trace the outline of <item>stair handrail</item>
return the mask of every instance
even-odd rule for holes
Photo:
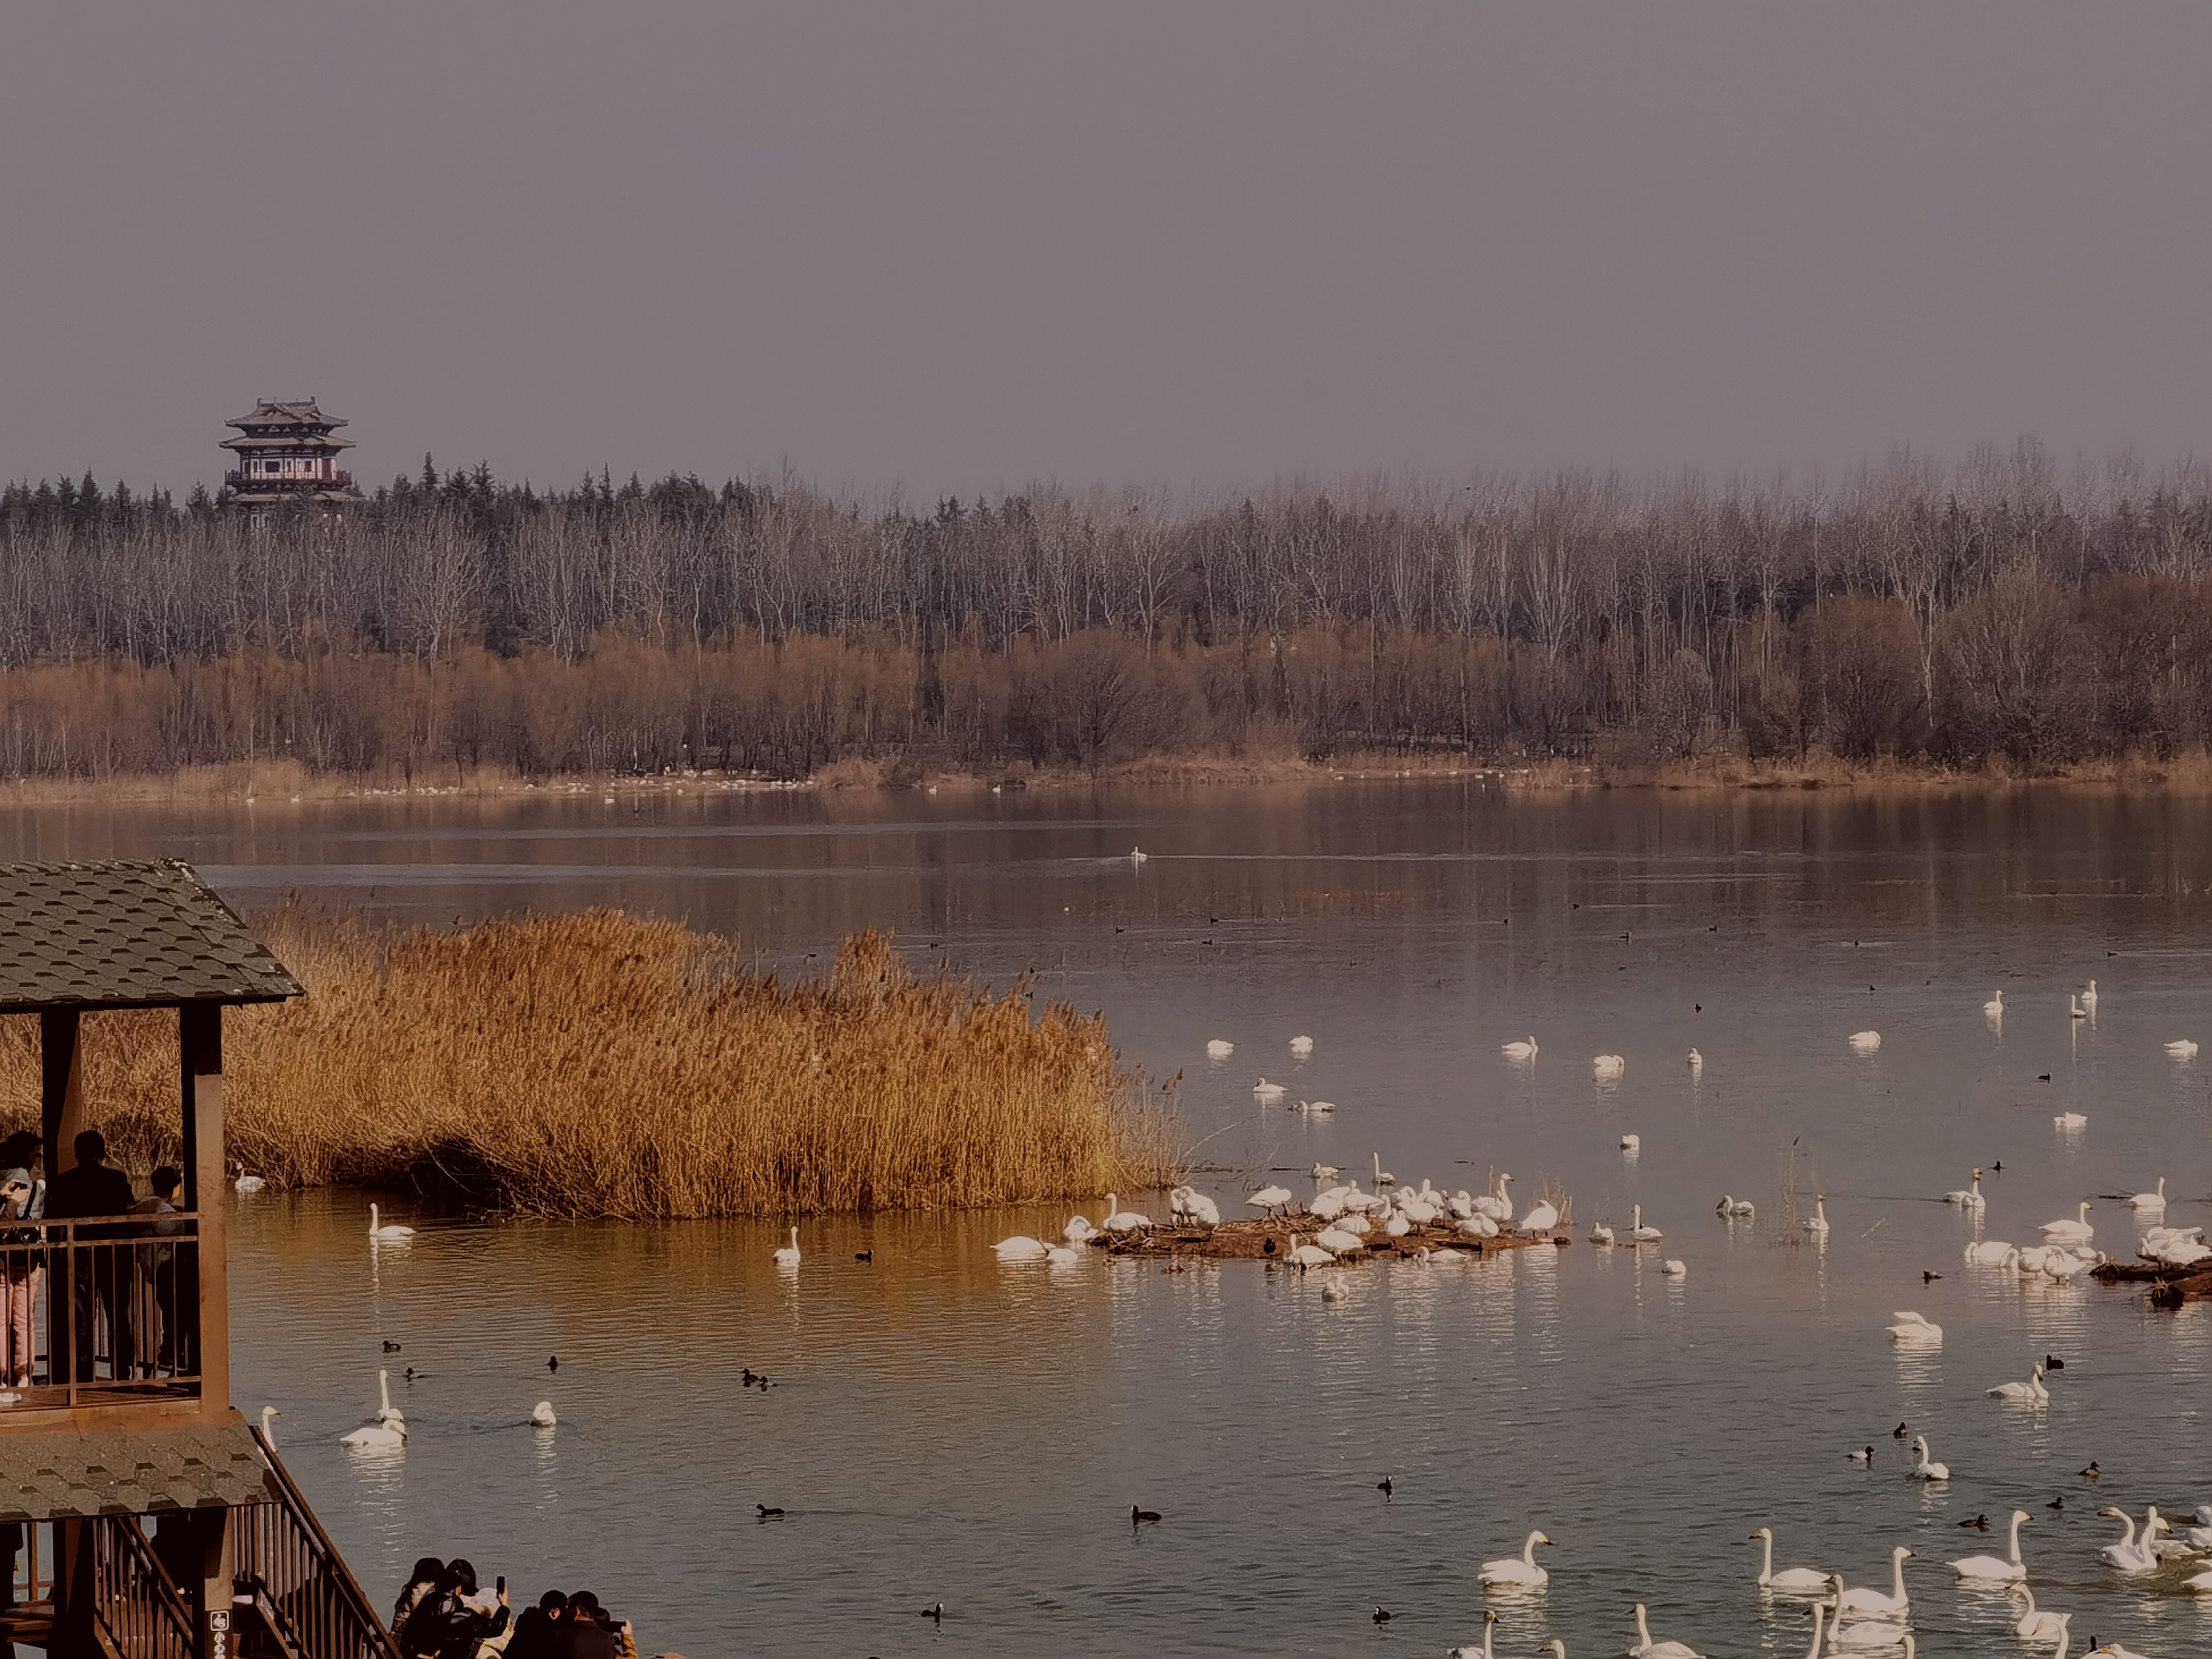
[[[136,1516],[102,1516],[93,1528],[94,1580],[91,1613],[109,1650],[128,1659],[193,1659],[198,1647],[194,1614],[149,1544]],[[143,1616],[124,1626],[114,1615],[125,1604]]]
[[[247,1426],[268,1460],[280,1501],[241,1507],[237,1542],[238,1572],[256,1582],[258,1594],[283,1612],[283,1599],[262,1570],[261,1540],[252,1521],[255,1511],[278,1510],[298,1533],[316,1570],[332,1591],[351,1628],[345,1632],[347,1652],[314,1652],[299,1631],[299,1621],[286,1614],[287,1632],[308,1659],[404,1659],[392,1634],[389,1632],[258,1424]]]

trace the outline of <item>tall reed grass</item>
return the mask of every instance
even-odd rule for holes
[[[1134,1074],[1119,1070],[1102,1018],[946,978],[917,980],[881,934],[853,935],[824,976],[788,983],[744,968],[732,940],[605,909],[386,936],[350,921],[290,910],[270,920],[264,936],[309,988],[292,1005],[233,1011],[226,1022],[229,1146],[237,1159],[275,1184],[407,1183],[530,1213],[635,1219],[987,1205],[1146,1188],[1170,1172],[1170,1125]],[[123,1158],[143,1170],[179,1146],[173,1014],[90,1015],[84,1023],[88,1108]],[[0,1019],[0,1117],[37,1121],[36,1020]]]

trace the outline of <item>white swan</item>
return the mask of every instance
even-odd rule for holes
[[[1396,1186],[1396,1180],[1395,1175],[1383,1170],[1380,1164],[1379,1152],[1372,1153],[1374,1182],[1377,1188]]]
[[[1078,1243],[1063,1243],[1048,1246],[1044,1255],[1048,1262],[1055,1266],[1076,1265],[1085,1259],[1085,1247]]]
[[[1532,1531],[1524,1541],[1523,1550],[1518,1557],[1485,1561],[1479,1569],[1479,1581],[1486,1585],[1535,1588],[1548,1583],[1548,1571],[1535,1563],[1533,1552],[1537,1543],[1550,1545],[1549,1536],[1540,1531]]]
[[[1687,1051],[1686,1060],[1687,1069],[1693,1079],[1701,1075],[1704,1063],[1700,1052],[1693,1047]]]
[[[2073,1019],[2081,1020],[2088,1018],[2088,1011],[2083,1007],[2076,996],[2069,993],[2069,1017]]]
[[[1247,1205],[1270,1212],[1291,1202],[1293,1196],[1290,1190],[1279,1185],[1271,1184],[1250,1194],[1245,1201]]]
[[[2076,1112],[2068,1112],[2055,1115],[2052,1121],[2055,1127],[2068,1132],[2078,1131],[2085,1127],[2088,1120],[2086,1115]]]
[[[1309,1055],[1313,1052],[1315,1046],[1314,1041],[1310,1036],[1301,1035],[1292,1038],[1289,1044],[1290,1052],[1295,1056],[1303,1057]]]
[[[1485,1616],[1486,1624],[1484,1639],[1480,1648],[1470,1644],[1448,1650],[1447,1659],[1494,1659],[1492,1638],[1498,1614],[1494,1610],[1486,1610]]]
[[[1287,1093],[1286,1086],[1278,1083],[1271,1083],[1262,1076],[1255,1083],[1252,1091],[1254,1097],[1261,1102],[1273,1103],[1285,1098]]]
[[[1326,1265],[1334,1261],[1335,1258],[1330,1252],[1314,1244],[1301,1244],[1297,1235],[1292,1234],[1291,1242],[1292,1246],[1286,1259],[1293,1265],[1306,1267]]]
[[[1475,1212],[1493,1220],[1506,1220],[1511,1218],[1514,1210],[1506,1188],[1514,1179],[1510,1173],[1501,1171],[1494,1179],[1494,1191],[1472,1200],[1472,1207]]]
[[[2099,993],[2096,981],[2092,979],[2079,997],[2080,1003],[2093,1017],[2095,1012],[2099,1001]]]
[[[1948,1481],[1950,1474],[1948,1465],[1932,1461],[1926,1437],[1915,1437],[1914,1444],[1917,1462],[1908,1473],[1911,1478],[1924,1481]]]
[[[1062,1238],[1069,1246],[1084,1244],[1099,1231],[1087,1216],[1079,1213],[1072,1217],[1062,1231]]]
[[[1818,1236],[1826,1236],[1831,1231],[1831,1224],[1825,1215],[1825,1194],[1816,1194],[1816,1205],[1814,1216],[1802,1224],[1802,1230],[1808,1234]]]
[[[356,1449],[390,1449],[405,1447],[407,1431],[403,1417],[390,1406],[387,1372],[379,1370],[380,1407],[370,1421],[339,1437],[340,1444]]]
[[[1752,1200],[1735,1200],[1731,1194],[1725,1194],[1716,1206],[1716,1213],[1732,1218],[1755,1219],[1755,1206]]]
[[[1233,1054],[1236,1044],[1227,1040],[1217,1038],[1207,1041],[1205,1050],[1210,1059],[1225,1059]]]
[[[380,1368],[378,1374],[380,1397],[380,1407],[372,1419],[371,1422],[404,1425],[404,1414],[392,1405],[388,1388],[388,1370]]]
[[[1638,1603],[1633,1609],[1639,1640],[1626,1650],[1632,1659],[1702,1659],[1696,1650],[1686,1644],[1675,1641],[1654,1642],[1650,1635],[1644,1604]]]
[[[410,1237],[414,1235],[415,1229],[396,1224],[380,1224],[377,1204],[371,1202],[368,1235],[374,1240],[392,1242]]]
[[[1663,1233],[1658,1228],[1645,1225],[1642,1223],[1640,1205],[1632,1206],[1632,1222],[1629,1237],[1632,1243],[1656,1243],[1663,1238]]]
[[[236,1176],[234,1185],[237,1191],[249,1193],[262,1190],[265,1184],[264,1177],[241,1172]]]
[[[2198,1054],[2199,1046],[2195,1041],[2184,1039],[2167,1042],[2165,1046],[2165,1052],[2171,1057],[2179,1060],[2192,1060]]]
[[[2027,1574],[2020,1550],[2020,1528],[2033,1520],[2027,1511],[2014,1510],[2010,1521],[2008,1556],[1979,1555],[1961,1559],[1949,1563],[1960,1578],[1987,1582],[2024,1581]]]
[[[1944,1195],[1944,1202],[1978,1212],[1985,1208],[1986,1199],[1980,1190],[1979,1184],[1983,1171],[1977,1168],[1972,1170],[1970,1188],[1950,1191]]]
[[[1101,1230],[1109,1232],[1124,1232],[1148,1230],[1152,1224],[1148,1216],[1134,1211],[1117,1211],[1118,1195],[1109,1192],[1106,1199],[1107,1216],[1101,1224]]]
[[[1509,1042],[1501,1045],[1501,1052],[1507,1059],[1514,1060],[1532,1060],[1537,1057],[1539,1051],[1536,1041],[1532,1035],[1524,1041]]]
[[[1139,847],[1133,846],[1128,856],[1132,864],[1139,865],[1148,860],[1149,855],[1144,853]]]
[[[2137,1575],[2155,1571],[2159,1564],[2155,1546],[2156,1534],[2166,1524],[2156,1516],[2154,1509],[2148,1512],[2140,1542],[2135,1521],[2124,1511],[2113,1506],[2099,1510],[2099,1515],[2122,1520],[2125,1531],[2121,1542],[2100,1547],[2099,1555],[2111,1566],[2124,1574]]]
[[[2166,1206],[2165,1189],[2166,1179],[2162,1175],[2158,1180],[2155,1191],[2136,1193],[2129,1201],[2130,1206],[2139,1211],[2154,1211],[2163,1212]]]
[[[1762,1545],[1761,1567],[1756,1582],[1761,1589],[1784,1595],[1806,1594],[1824,1595],[1828,1588],[1829,1575],[1809,1568],[1792,1568],[1778,1573],[1772,1569],[1773,1536],[1771,1527],[1763,1527],[1750,1535],[1750,1540]]]
[[[1686,1265],[1682,1260],[1669,1258],[1661,1262],[1659,1270],[1662,1275],[1677,1278],[1686,1277]]]
[[[1994,992],[1992,1000],[1983,1006],[1983,1012],[1985,1017],[1992,1020],[2001,1020],[2004,1012],[2002,990],[1999,988]]]
[[[1211,1227],[1218,1225],[1222,1218],[1218,1207],[1213,1199],[1186,1183],[1170,1189],[1170,1218],[1188,1221]]]
[[[1911,1345],[1938,1346],[1942,1341],[1942,1329],[1917,1312],[1911,1310],[1898,1310],[1892,1315],[1898,1322],[1887,1328],[1887,1334],[1897,1342]]]
[[[1548,1232],[1559,1224],[1560,1212],[1553,1204],[1545,1201],[1534,1206],[1521,1220],[1520,1230],[1525,1234],[1538,1234]]]
[[[2036,1609],[2033,1591],[2023,1581],[2014,1584],[2012,1593],[2025,1599],[2026,1611],[2013,1627],[2014,1635],[2025,1639],[2049,1639],[2061,1635],[2070,1615]]]
[[[1863,1054],[1868,1054],[1879,1051],[1882,1040],[1881,1033],[1875,1030],[1867,1030],[1852,1034],[1847,1041],[1854,1052]]]
[[[1814,1627],[1812,1644],[1805,1659],[1822,1659],[1823,1622],[1828,1610],[1826,1601],[1817,1601],[1812,1607]]]
[[[2039,1363],[2033,1369],[2031,1378],[2027,1382],[2006,1382],[1985,1390],[1988,1396],[2021,1403],[2041,1403],[2048,1401],[2050,1395],[2044,1382],[2045,1373],[2044,1366]]]
[[[780,1267],[796,1268],[800,1265],[801,1255],[798,1242],[798,1230],[794,1224],[789,1231],[789,1244],[773,1252],[773,1261]]]
[[[1909,1612],[1910,1603],[1903,1576],[1902,1563],[1915,1553],[1904,1546],[1893,1549],[1893,1590],[1887,1594],[1865,1587],[1843,1590],[1838,1580],[1837,1609],[1839,1620],[1845,1613],[1876,1618],[1897,1618]]]
[[[1601,1054],[1593,1058],[1594,1076],[1601,1079],[1617,1079],[1625,1073],[1625,1057],[1616,1054]]]
[[[2085,1200],[2080,1203],[2076,1218],[2058,1219],[2045,1224],[2040,1230],[2045,1239],[2056,1243],[2086,1243],[2094,1237],[2094,1229],[2086,1219],[2093,1205]]]
[[[1023,1261],[1045,1259],[1048,1247],[1041,1241],[1028,1236],[1013,1236],[995,1243],[991,1247],[1001,1261]],[[778,1252],[778,1260],[781,1259],[781,1252]]]
[[[1896,1649],[1905,1649],[1905,1659],[1911,1659],[1912,1638],[1902,1624],[1882,1620],[1873,1620],[1850,1625],[1840,1625],[1829,1635],[1829,1654],[1867,1652]]]
[[[1600,1220],[1593,1225],[1589,1239],[1591,1244],[1602,1247],[1611,1247],[1615,1242],[1613,1231],[1607,1221]]]
[[[1640,1136],[1633,1133],[1621,1135],[1619,1141],[1619,1149],[1628,1156],[1633,1157],[1640,1152]]]
[[[1364,1249],[1364,1241],[1358,1235],[1333,1225],[1315,1235],[1314,1242],[1316,1246],[1331,1253],[1333,1260],[1334,1254]]]
[[[1996,1266],[2002,1267],[2016,1265],[2020,1252],[2016,1248],[2005,1242],[1991,1240],[1969,1243],[1965,1247],[1964,1260],[1970,1265]]]
[[[550,1401],[542,1400],[534,1406],[530,1420],[531,1426],[540,1428],[551,1428],[556,1426],[557,1420],[553,1406]]]
[[[271,1406],[264,1406],[260,1413],[260,1421],[264,1441],[271,1449],[275,1449],[273,1419],[275,1416],[282,1414],[281,1409]]]

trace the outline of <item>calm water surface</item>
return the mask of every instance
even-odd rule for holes
[[[2184,1512],[2212,1498],[2203,1419],[2212,1307],[2155,1314],[2124,1290],[2049,1287],[1960,1265],[1969,1224],[1936,1196],[1992,1166],[1984,1236],[2025,1243],[2079,1200],[2167,1183],[2176,1224],[2208,1218],[2211,1063],[2175,1065],[2162,1043],[2212,1036],[2206,964],[2212,817],[2204,802],[2051,792],[1866,803],[1821,795],[1508,797],[1476,785],[1367,784],[1331,790],[1053,798],[788,795],[19,813],[1,828],[16,857],[184,855],[249,910],[295,890],[416,921],[609,902],[738,933],[769,966],[803,967],[858,926],[891,927],[913,957],[1103,1010],[1127,1059],[1168,1078],[1224,1201],[1320,1160],[1479,1189],[1494,1168],[1571,1192],[1578,1229],[1642,1203],[1662,1250],[1535,1249],[1474,1267],[1363,1268],[1345,1302],[1259,1266],[999,1267],[985,1247],[1007,1232],[1057,1231],[1065,1210],[809,1221],[795,1278],[769,1263],[776,1224],[495,1226],[422,1215],[410,1246],[370,1250],[363,1194],[271,1195],[247,1203],[234,1246],[240,1404],[277,1403],[284,1451],[338,1541],[381,1596],[419,1553],[465,1553],[524,1590],[588,1584],[639,1621],[647,1647],[692,1654],[1426,1653],[1480,1638],[1485,1606],[1499,1609],[1498,1653],[1620,1653],[1644,1600],[1656,1634],[1716,1655],[1805,1653],[1808,1620],[1755,1592],[1753,1528],[1775,1526],[1778,1559],[1884,1583],[1889,1547],[1905,1543],[1923,1654],[2019,1654],[2002,1604],[1954,1589],[1947,1559],[1995,1552],[2016,1504],[2039,1603],[2148,1655],[2212,1649],[2212,1617],[2163,1577],[2125,1583],[2099,1563],[2102,1503]],[[372,1462],[334,1444],[374,1404],[375,1366],[391,1363],[413,1434],[401,1458]],[[1548,1594],[1486,1599],[1472,1571],[1540,1526],[1553,1538]],[[2069,1362],[2038,1411],[1983,1397],[2049,1350]],[[1815,1249],[1782,1225],[1784,1187],[1826,1193],[1834,1232]],[[1907,1480],[1898,1421],[1927,1432],[1954,1477],[1933,1489]],[[1900,1308],[1944,1325],[1940,1352],[1900,1354],[1882,1331]],[[1255,1108],[1259,1074],[1338,1106],[1326,1120]],[[2100,1202],[2098,1243],[2132,1249],[2130,1212]],[[2094,1023],[2068,1018],[2067,992],[2094,976],[2103,996]],[[1755,1225],[1714,1216],[1723,1190],[1760,1205]],[[1533,1033],[1542,1057],[1516,1072],[1497,1046]],[[542,1396],[562,1419],[550,1436],[520,1425]],[[2014,1011],[1993,1030],[1979,1010],[1999,985]],[[1618,1085],[1593,1080],[1598,1052],[1627,1058]],[[1862,1060],[1844,1039],[1871,1027],[1884,1044]]]

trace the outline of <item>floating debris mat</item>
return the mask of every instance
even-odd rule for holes
[[[1188,1257],[1267,1261],[1288,1257],[1293,1233],[1305,1244],[1330,1224],[1313,1217],[1271,1217],[1227,1221],[1212,1227],[1193,1224],[1094,1236],[1089,1244],[1112,1255],[1146,1258]],[[1564,1246],[1573,1242],[1566,1232],[1478,1237],[1458,1231],[1454,1224],[1431,1224],[1393,1237],[1378,1228],[1363,1237],[1364,1249],[1340,1251],[1336,1265],[1355,1265],[1371,1259],[1396,1260],[1412,1257],[1418,1249],[1480,1256],[1540,1245]]]
[[[2212,1272],[2200,1267],[2185,1268],[2157,1264],[2106,1262],[2091,1270],[2091,1276],[2106,1284],[2142,1284],[2147,1286],[2146,1298],[2154,1306],[2174,1307],[2190,1301],[2212,1299]]]

